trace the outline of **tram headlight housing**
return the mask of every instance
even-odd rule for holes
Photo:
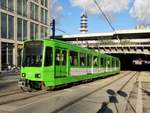
[[[35,74],[35,78],[41,78],[41,74]]]
[[[26,74],[24,73],[22,73],[22,77],[26,77]]]

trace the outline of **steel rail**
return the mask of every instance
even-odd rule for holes
[[[132,72],[129,72],[122,75],[122,76],[104,85],[105,86],[100,87],[89,93],[88,93],[85,95],[77,99],[72,101],[61,107],[57,109],[50,113],[57,113],[72,105],[77,102],[84,98],[85,98],[90,95],[108,86],[112,84],[125,77],[127,77],[124,75],[127,75]]]

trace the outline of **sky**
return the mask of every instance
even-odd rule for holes
[[[88,16],[88,33],[110,32],[112,32],[113,31],[99,10],[94,2],[94,0],[51,0],[51,19],[55,18],[56,22],[56,35],[62,35],[69,34],[67,35],[74,34],[80,34],[80,17],[81,15],[84,11],[85,10]],[[133,29],[138,25],[150,25],[150,0],[96,0],[99,5],[105,14],[108,18],[115,30],[120,30]]]

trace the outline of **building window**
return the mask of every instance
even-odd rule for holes
[[[10,11],[14,11],[14,0],[8,0],[8,10]]]
[[[47,30],[49,28],[45,27],[45,37],[49,36],[48,35]]]
[[[1,37],[3,38],[7,38],[7,15],[3,13],[1,13]]]
[[[30,23],[30,36],[31,40],[35,40],[38,39],[38,25],[33,23]]]
[[[23,16],[27,17],[27,0],[23,0]]]
[[[17,37],[18,41],[23,41],[27,40],[27,21],[25,20],[21,20],[23,19],[18,18],[17,23],[17,29],[18,27],[17,33]]]
[[[48,13],[45,9],[45,24],[47,24],[48,17]]]
[[[9,39],[13,39],[14,37],[14,17],[12,16],[8,16],[8,37]]]
[[[41,38],[44,38],[48,36],[47,29],[49,28],[41,26]]]
[[[34,10],[35,14],[35,18],[33,19],[38,20],[39,20],[38,17],[38,9],[39,9],[37,5],[36,4]]]
[[[44,5],[44,0],[41,0],[41,5]]]
[[[30,23],[30,36],[31,40],[34,40],[34,24],[32,23]]]
[[[18,41],[22,41],[22,20],[18,18],[17,23],[17,30],[18,28],[17,33],[17,37]]]
[[[41,22],[45,24],[47,24],[48,16],[48,11],[42,8],[41,9]]]
[[[23,41],[27,40],[27,21],[25,19],[23,22]]]
[[[27,15],[27,0],[17,0],[17,12],[18,14],[26,17]]]
[[[45,0],[45,7],[47,7],[48,3],[48,2],[49,1]]]
[[[23,0],[17,0],[17,13],[20,15],[22,15],[22,4]]]
[[[48,4],[48,1],[46,0],[41,0],[41,5],[45,6],[46,8]]]
[[[22,52],[23,45],[18,44],[17,47],[17,66],[19,66],[20,68],[21,64],[21,58],[22,54],[21,56]]]
[[[1,54],[2,58],[2,70],[6,69],[8,65],[13,65],[13,51],[14,45],[10,43],[2,43],[2,50]]]
[[[38,9],[39,9],[38,5],[36,5],[33,3],[31,3],[30,10],[30,18],[34,20],[39,20],[38,17]]]
[[[14,11],[14,0],[0,0],[0,7],[5,10]]]
[[[41,38],[44,38],[45,36],[44,26],[43,28],[41,25]]]
[[[2,38],[13,39],[14,37],[14,17],[3,13],[1,13],[1,36]]]
[[[0,5],[2,9],[7,9],[7,4],[6,6],[7,2],[6,0],[0,0]]]
[[[34,19],[34,5],[35,4],[31,3],[30,8],[30,18],[33,19]]]
[[[35,25],[35,31],[34,36],[35,34],[35,39],[38,39],[38,25],[37,24],[33,24]]]
[[[41,8],[41,22],[44,23],[44,10],[45,9]]]

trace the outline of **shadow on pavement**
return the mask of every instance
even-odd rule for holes
[[[127,99],[128,94],[126,92],[119,90],[118,89],[117,94],[121,96],[121,97],[125,97],[124,98],[127,102],[127,103],[131,108],[133,111],[133,113],[136,113],[136,111],[134,107],[132,105],[128,98]]]
[[[128,99],[127,96],[129,95],[127,93],[121,90],[116,91],[118,92],[113,91],[115,90],[109,89],[105,92],[107,92],[109,98],[109,102],[103,102],[102,105],[100,109],[97,113],[113,113],[113,112],[109,107],[108,109],[108,104],[113,103],[115,107],[116,111],[116,113],[119,113],[118,106],[117,108],[117,103],[119,103],[118,98],[117,100],[117,95],[118,95],[124,98],[129,106],[130,106],[133,112],[134,113],[136,113],[136,111],[134,107],[133,107],[131,103]],[[144,91],[150,95],[150,92],[147,92],[146,90]]]
[[[118,100],[116,96],[117,95],[116,92],[111,89],[109,89],[106,91],[109,96],[109,103],[113,103],[117,112],[118,113],[119,113],[119,112],[118,108],[116,104],[118,103]]]
[[[109,108],[108,107],[106,102],[103,102],[101,107],[97,113],[113,113],[113,111]]]
[[[142,91],[148,96],[150,96],[150,91],[147,90],[142,88]]]

